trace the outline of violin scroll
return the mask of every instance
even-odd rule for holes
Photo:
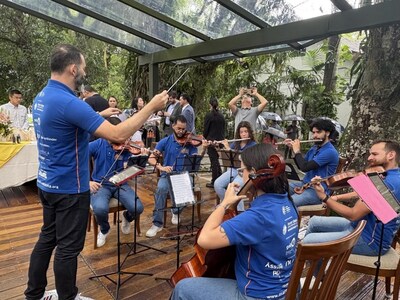
[[[268,168],[257,170],[255,174],[250,174],[249,177],[252,181],[254,186],[258,189],[262,184],[264,181],[279,176],[285,172],[285,162],[282,156],[278,154],[272,154],[268,159],[268,163],[267,161]]]

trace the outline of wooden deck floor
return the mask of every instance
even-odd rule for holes
[[[41,226],[42,218],[41,208],[36,195],[36,189],[31,183],[20,187],[2,190],[0,194],[0,299],[23,299],[23,293],[26,284],[30,253],[36,241]],[[162,239],[160,234],[155,238],[149,239],[143,237],[138,237],[138,242],[167,252],[167,255],[153,250],[140,252],[141,247],[136,248],[140,253],[129,256],[121,269],[127,272],[144,272],[152,274],[151,276],[138,275],[125,282],[120,288],[119,299],[168,299],[172,290],[165,280],[159,280],[155,278],[169,278],[176,268],[177,257],[175,247],[177,241]],[[80,291],[83,295],[99,300],[114,299],[116,288],[115,284],[105,278],[90,280],[90,276],[116,271],[117,256],[116,229],[112,224],[112,230],[104,247],[93,251],[93,232],[87,232],[85,247],[79,258],[77,283]],[[341,300],[364,299],[372,299],[373,277],[349,272],[345,272],[340,283],[337,294],[337,299]],[[146,209],[141,217],[141,224],[143,235],[151,224],[151,217],[153,206],[153,192],[157,180],[151,175],[138,179],[138,193]],[[203,197],[205,201],[202,205],[202,219],[205,220],[212,210],[215,203],[215,194],[213,190],[205,187],[207,180],[203,178],[200,182]],[[188,235],[181,242],[180,262],[186,261],[192,256],[193,250],[192,244],[195,237]],[[189,224],[191,220],[191,209],[184,209],[182,223]],[[48,272],[48,289],[54,289],[54,278],[51,266]],[[384,299],[384,282],[380,280],[378,286],[377,299]],[[133,235],[122,235],[122,242],[133,242]],[[167,228],[163,230],[161,234],[176,230],[168,220]],[[125,257],[129,250],[128,246],[121,246],[121,258]],[[122,275],[122,282],[126,279],[128,275]]]

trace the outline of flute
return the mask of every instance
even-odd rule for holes
[[[235,139],[227,140],[228,143],[242,141],[248,140],[251,138],[243,138],[241,139]],[[221,144],[225,141],[209,141],[213,144]]]
[[[323,140],[319,139],[313,139],[309,140],[300,140],[300,143],[309,143],[316,142],[320,142]],[[283,142],[279,142],[275,143],[275,145],[284,145],[287,143]]]

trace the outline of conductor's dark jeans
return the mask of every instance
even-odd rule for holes
[[[39,299],[43,296],[47,283],[47,279],[46,274],[53,250],[56,248],[53,268],[54,266],[55,283],[59,299],[64,300],[74,299],[78,292],[76,285],[77,261],[77,257],[82,250],[84,246],[90,201],[90,195],[89,191],[78,194],[58,194],[45,192],[39,189],[39,195],[43,208],[43,224],[39,238],[32,252],[30,259],[27,288],[25,292],[26,299]]]

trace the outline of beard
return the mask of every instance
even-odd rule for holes
[[[86,81],[86,80],[85,76],[81,74],[77,74],[74,78],[75,89],[79,89]]]

